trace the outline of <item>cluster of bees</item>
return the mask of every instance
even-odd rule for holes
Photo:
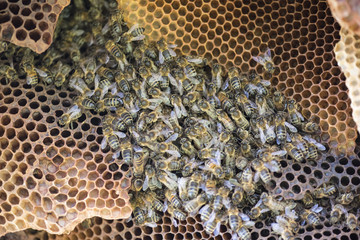
[[[1,43],[3,62],[0,67],[0,71],[5,78],[11,80],[18,76],[26,78],[27,83],[33,86],[40,81],[58,88],[68,88],[77,92],[72,105],[58,120],[59,125],[68,127],[88,110],[103,114],[102,128],[104,137],[101,146],[102,150],[110,146],[114,153],[113,157],[116,162],[132,165],[133,180],[130,193],[134,221],[141,225],[155,226],[164,212],[168,211],[175,226],[189,216],[200,214],[206,233],[219,235],[220,224],[228,224],[233,233],[233,239],[251,240],[250,230],[257,219],[272,219],[272,230],[284,239],[294,239],[298,231],[306,222],[311,225],[320,225],[320,215],[326,211],[316,203],[317,199],[330,198],[332,205],[330,220],[332,224],[343,222],[351,229],[357,228],[357,218],[354,213],[349,212],[346,206],[353,202],[356,196],[350,192],[336,195],[336,186],[330,183],[319,187],[312,193],[306,193],[302,202],[276,198],[268,193],[273,184],[272,173],[281,172],[280,161],[306,162],[318,160],[320,151],[326,151],[325,147],[316,140],[320,132],[318,124],[303,117],[296,101],[285,97],[282,93],[271,88],[269,82],[253,71],[245,73],[235,66],[226,71],[219,65],[198,57],[183,56],[174,52],[175,45],[168,44],[164,39],[154,42],[143,35],[144,29],[136,25],[130,27],[124,22],[122,12],[118,9],[116,1],[90,1],[86,4],[80,0],[74,2],[72,7],[65,8],[60,18],[54,43],[45,54],[36,55],[29,50]],[[271,53],[268,48],[265,53],[253,58],[271,75],[276,69],[271,58]]]

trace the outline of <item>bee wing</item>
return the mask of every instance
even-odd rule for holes
[[[206,204],[206,205],[202,207],[199,211],[199,214],[202,214],[209,209],[210,205],[208,204]]]
[[[260,56],[255,56],[257,57],[254,56],[252,57],[253,59],[254,60],[258,63],[262,65],[264,65],[266,61],[265,60],[265,59]]]
[[[188,183],[188,178],[182,177],[178,179],[178,185],[179,195],[182,195],[183,192],[186,191],[187,181]]]
[[[178,137],[180,135],[177,133],[172,134],[168,139],[167,138],[165,142],[167,143],[175,141]]]
[[[177,44],[168,44],[168,47],[171,48],[176,48],[177,46]]]
[[[181,157],[181,155],[178,151],[174,150],[167,150],[166,152],[169,154],[179,158]]]
[[[125,138],[127,135],[125,133],[118,131],[113,131],[114,135],[115,134],[120,138]]]
[[[178,223],[177,220],[173,217],[171,217],[172,225],[173,223],[174,227],[178,227]]]
[[[164,62],[164,57],[162,51],[159,51],[159,58],[160,64],[163,64]]]
[[[278,223],[272,223],[271,226],[274,232],[281,235],[282,233],[285,229]]]
[[[267,80],[262,80],[260,81],[263,86],[270,86],[271,84],[271,82]]]
[[[264,166],[270,170],[272,172],[280,172],[280,169],[277,164],[272,164],[272,162],[266,162],[265,161]]]
[[[69,109],[68,109],[67,113],[72,114],[70,113],[76,112],[77,112],[77,113],[81,111],[81,110],[78,105],[75,105],[73,106]]]
[[[121,150],[117,150],[113,155],[112,158],[115,159],[119,158],[120,156]]]
[[[247,228],[251,228],[255,226],[255,222],[251,221],[246,221],[243,226],[245,226]]]
[[[295,211],[290,209],[289,207],[285,207],[285,215],[291,219],[297,219],[298,217]]]
[[[279,150],[281,151],[272,152],[271,155],[276,156],[283,156],[287,154],[287,151],[283,150]]]
[[[216,225],[216,226],[213,233],[215,235],[213,236],[218,236],[220,233],[220,228],[221,222],[218,222]]]
[[[302,120],[300,121],[304,121],[304,118],[300,112],[296,111],[297,116]]]
[[[204,223],[204,227],[205,226],[209,223],[215,220],[216,213],[213,211],[210,216],[208,220],[209,221],[205,221]]]
[[[320,143],[319,143],[314,139],[308,136],[303,136],[303,139],[309,142],[310,143],[314,144],[320,151],[325,151],[326,149],[326,147]]]
[[[264,57],[267,61],[271,61],[271,52],[270,48],[267,48],[266,53],[265,51]]]
[[[257,171],[254,175],[254,181],[255,183],[259,182],[260,178],[260,172]]]
[[[189,62],[193,63],[198,64],[198,65],[202,63],[203,61],[203,59],[198,57],[188,57],[186,58]]]
[[[296,133],[297,132],[297,128],[291,124],[287,122],[285,122],[285,125],[291,132]]]
[[[142,190],[143,188],[143,191],[146,191],[148,189],[149,183],[149,177],[150,176],[146,175],[144,181],[143,186]]]
[[[41,70],[42,69],[35,68],[36,72],[38,73],[40,77],[47,77],[48,75],[46,72]]]
[[[243,220],[241,221],[247,222],[245,221],[250,221],[250,217],[247,215],[243,213],[239,213],[239,217]]]
[[[144,225],[148,227],[154,228],[158,225],[157,224],[153,222],[149,223],[151,222],[146,222]]]
[[[140,35],[136,37],[134,37],[130,40],[132,41],[139,41],[144,39],[145,37],[145,35]]]
[[[105,148],[107,145],[107,137],[104,136],[101,143],[101,149],[105,149]]]
[[[140,26],[138,25],[140,24],[136,23],[135,24],[131,26],[127,33],[131,33],[132,32],[137,28]]]
[[[182,116],[185,116],[186,118],[187,114],[188,116],[187,111],[183,104],[181,102],[180,109]]]
[[[225,91],[229,86],[229,79],[226,79],[221,88],[221,90]]]
[[[261,141],[264,145],[266,141],[266,138],[264,132],[261,128],[259,128],[260,138]]]
[[[181,118],[182,114],[181,116],[181,111],[178,105],[174,104],[174,110],[176,114],[177,118]]]
[[[322,207],[318,207],[320,206],[317,204],[315,204],[311,209],[311,211],[318,213],[318,212],[322,211]],[[319,209],[321,210],[318,210]]]
[[[176,52],[172,49],[169,47],[168,50],[171,56],[175,57],[176,56]],[[175,46],[176,48],[176,45]]]

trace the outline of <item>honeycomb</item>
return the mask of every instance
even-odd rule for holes
[[[8,41],[22,47],[28,47],[38,53],[44,52],[50,45],[52,43],[54,32],[58,18],[61,12],[70,2],[70,0],[51,0],[47,1],[43,0],[13,0],[9,1],[3,0],[0,3],[0,40]]]
[[[340,24],[341,26],[354,32],[358,34],[360,33],[359,22],[360,18],[359,14],[360,14],[358,1],[348,0],[343,1],[335,0],[329,0],[328,2],[331,9],[333,15]]]
[[[70,232],[76,225],[85,219],[95,216],[101,216],[107,219],[116,219],[129,217],[132,211],[128,201],[127,189],[131,182],[128,171],[128,166],[107,163],[113,155],[101,151],[99,145],[102,139],[100,123],[100,118],[96,116],[82,116],[79,123],[75,125],[73,129],[65,129],[59,126],[56,120],[70,105],[71,97],[66,91],[56,91],[50,87],[39,84],[34,88],[14,80],[7,85],[3,78],[0,88],[0,236],[10,232],[15,232],[29,228],[43,230],[55,234]]]
[[[265,51],[268,46],[274,53],[273,60],[279,67],[271,79],[272,84],[289,96],[300,102],[303,109],[303,114],[308,117],[314,116],[320,123],[323,133],[322,137],[332,148],[337,149],[333,154],[352,154],[357,134],[354,121],[351,115],[350,101],[345,81],[345,77],[337,63],[332,52],[336,42],[340,39],[339,31],[340,27],[331,14],[329,6],[325,0],[272,1],[268,0],[255,1],[248,0],[240,1],[182,0],[178,1],[164,0],[145,0],[123,1],[119,0],[120,5],[125,9],[126,20],[132,23],[138,23],[146,28],[144,32],[156,40],[163,36],[178,45],[177,50],[186,54],[199,55],[218,62],[226,67],[237,65],[244,73],[254,68],[259,74],[265,71],[251,57]]]

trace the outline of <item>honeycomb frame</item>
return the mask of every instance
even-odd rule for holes
[[[70,0],[51,0],[47,1],[43,0],[38,1],[34,0],[16,0],[8,1],[2,0],[0,3],[0,40],[7,41],[23,47],[27,47],[38,53],[44,52],[51,44],[53,40],[54,32],[57,23],[58,17],[65,6],[66,7],[70,2]]]

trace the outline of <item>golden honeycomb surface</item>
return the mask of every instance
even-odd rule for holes
[[[70,0],[10,0],[12,1],[2,0],[0,3],[0,40],[8,41],[22,47],[27,47],[38,53],[42,53],[51,45],[58,18],[61,12],[70,2]]]
[[[237,64],[244,72],[254,68],[258,73],[263,73],[263,68],[251,60],[251,56],[257,55],[268,47],[273,50],[275,62],[278,68],[273,77],[265,76],[280,90],[300,102],[306,117],[315,116],[319,121],[323,132],[322,139],[337,151],[326,154],[314,166],[303,164],[283,165],[284,170],[282,174],[274,175],[277,184],[273,191],[274,194],[293,199],[301,199],[305,191],[310,191],[328,181],[338,183],[341,191],[349,187],[354,190],[359,186],[360,162],[355,149],[357,134],[350,104],[349,91],[345,83],[345,77],[335,59],[334,46],[340,39],[340,26],[332,16],[326,1],[204,1],[196,0],[166,1],[162,0],[150,1],[141,0],[124,3],[128,22],[135,22],[145,26],[146,33],[156,40],[165,35],[169,42],[175,42],[182,53],[199,55],[217,61],[227,67]],[[12,156],[10,165],[0,165],[0,171],[4,169],[12,176],[20,173],[9,172],[12,166],[27,166],[26,169],[36,169],[28,161],[39,162],[43,155],[47,159],[54,159],[57,155],[64,159],[58,167],[68,158],[78,154],[78,158],[87,163],[86,157],[88,153],[93,155],[96,172],[105,176],[101,171],[106,166],[105,172],[110,172],[115,179],[107,160],[106,155],[99,150],[99,139],[95,117],[87,117],[73,129],[64,129],[57,126],[53,120],[53,128],[46,120],[50,117],[60,116],[68,105],[63,103],[71,100],[66,92],[55,92],[52,96],[42,89],[39,94],[34,88],[25,90],[21,87],[2,84],[0,95],[0,114],[8,117],[3,122],[1,117],[0,138],[1,157]],[[133,221],[94,219],[94,225],[88,228],[78,225],[70,234],[57,236],[44,233],[40,235],[40,239],[183,239],[231,239],[231,234],[225,225],[221,227],[221,235],[215,238],[206,234],[199,218],[189,218],[177,227],[172,226],[168,216],[164,216],[157,228],[134,226]],[[298,237],[302,239],[358,239],[359,235],[340,226],[332,226],[326,221],[316,228],[308,227],[302,229]],[[272,232],[268,222],[257,222],[252,231],[252,239],[278,239]],[[41,105],[41,93],[46,97],[50,112],[42,112],[37,106],[34,110],[30,104],[36,102]],[[29,109],[27,118],[20,117],[23,107],[12,107],[22,99],[26,100],[25,106]],[[17,152],[30,146],[31,151],[24,153],[23,160],[17,161],[15,157]],[[46,136],[37,128],[41,123],[47,127]],[[51,157],[47,156],[47,150],[52,147],[56,149],[56,153]],[[26,140],[22,141],[17,137],[22,130],[26,135]],[[70,149],[70,154],[66,158],[61,152],[63,148]],[[30,136],[38,134],[40,140],[32,141]],[[20,119],[24,123],[16,129],[15,123]],[[36,97],[28,98],[27,92],[33,92]],[[42,119],[36,120],[37,112],[41,112]],[[350,156],[335,157],[340,153],[345,153]],[[37,146],[43,146],[43,151],[35,150]],[[120,169],[124,177],[128,169]],[[33,128],[26,128],[33,121]],[[54,104],[52,99],[58,99],[58,103]],[[1,180],[0,187],[4,186],[5,182]],[[96,160],[96,155],[102,160]],[[50,141],[49,146],[44,143]]]

